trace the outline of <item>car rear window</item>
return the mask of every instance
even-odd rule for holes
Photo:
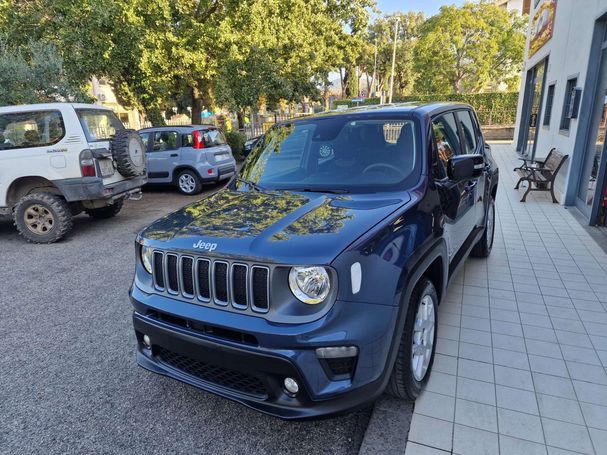
[[[90,142],[110,140],[115,135],[117,131],[124,129],[123,125],[118,118],[112,111],[97,109],[76,109],[77,114],[88,141]]]
[[[216,129],[211,129],[203,131],[203,138],[205,147],[211,147],[218,146],[226,144],[226,138],[220,130]]]

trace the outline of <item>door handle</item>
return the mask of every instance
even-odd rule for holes
[[[178,154],[176,153],[172,154],[170,154],[170,157],[178,157]]]
[[[478,181],[471,181],[467,183],[464,188],[465,188],[466,191],[470,191],[474,189],[474,188],[478,183]]]

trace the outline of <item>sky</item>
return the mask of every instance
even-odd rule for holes
[[[384,13],[391,13],[395,11],[401,11],[405,12],[410,11],[423,11],[428,16],[436,14],[439,10],[440,6],[453,4],[460,5],[464,3],[464,0],[377,0],[377,7]]]

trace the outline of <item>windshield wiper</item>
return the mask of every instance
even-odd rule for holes
[[[256,191],[264,191],[264,188],[257,184],[251,181],[240,177],[236,177],[236,179],[237,181],[245,184],[252,188]]]
[[[334,189],[320,188],[289,188],[288,191],[301,192],[325,193],[334,194],[344,194],[349,193],[349,191],[345,189],[333,188]]]

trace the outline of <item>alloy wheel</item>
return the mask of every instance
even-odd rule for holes
[[[426,294],[421,299],[418,307],[413,332],[411,359],[411,366],[414,377],[418,381],[422,381],[427,373],[434,347],[434,335],[436,328],[435,305],[433,296]]]
[[[26,209],[23,216],[24,222],[28,229],[32,232],[38,235],[42,235],[46,234],[53,229],[55,222],[52,212],[42,205],[38,204],[34,204]]]
[[[493,201],[492,201],[488,211],[487,217],[487,221],[486,225],[487,233],[486,240],[487,238],[487,246],[490,251],[494,240],[495,220],[495,205]]]
[[[179,186],[182,191],[186,193],[191,193],[195,190],[196,186],[196,182],[193,176],[189,174],[184,174],[179,177]]]

